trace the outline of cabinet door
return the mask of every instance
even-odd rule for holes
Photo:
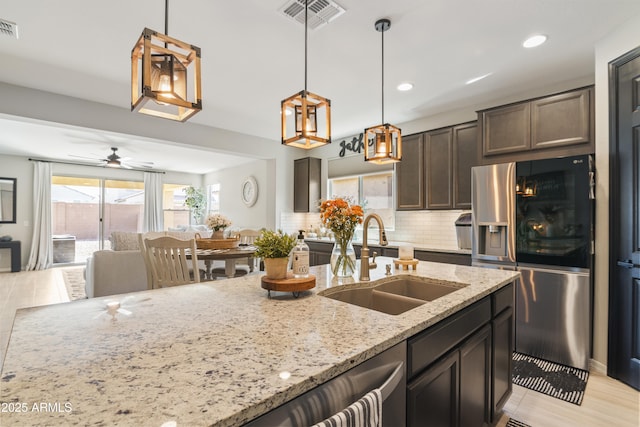
[[[455,350],[420,375],[407,386],[407,427],[421,427],[436,426],[449,427],[458,425],[458,404],[459,390],[458,386],[459,352]]]
[[[321,265],[328,264],[330,263],[331,255],[330,253],[316,253],[315,262],[317,263],[314,265]]]
[[[319,212],[319,207],[317,204],[320,198],[321,192],[321,160],[317,158],[302,158],[294,161],[294,212]]]
[[[481,113],[483,138],[483,155],[485,156],[508,153],[527,150],[530,148],[530,102],[526,102],[485,111]]]
[[[471,209],[471,168],[479,164],[478,157],[477,123],[475,122],[470,124],[460,125],[453,128],[453,208],[458,209]]]
[[[589,89],[561,94],[540,99],[531,102],[531,143],[533,149],[541,149],[559,146],[587,143],[591,142],[590,121],[590,113],[591,93]]]
[[[426,191],[426,209],[449,209],[453,206],[452,199],[452,161],[453,153],[452,134],[453,136],[452,128],[449,128],[430,132],[425,135],[424,163],[425,167]]]
[[[487,325],[476,333],[471,339],[460,347],[460,426],[489,426],[491,419],[491,326]]]
[[[401,162],[396,163],[396,183],[397,205],[397,210],[416,210],[424,208],[423,166],[423,134],[417,134],[403,137],[402,146],[403,154]]]
[[[512,354],[514,350],[514,333],[513,326],[514,320],[512,307],[510,307],[492,321],[493,346],[492,387],[492,421],[499,414],[502,408],[512,393]]]

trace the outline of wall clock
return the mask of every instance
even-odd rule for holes
[[[256,179],[252,175],[243,180],[241,187],[241,197],[244,204],[249,207],[253,206],[256,203],[258,195],[258,188]]]

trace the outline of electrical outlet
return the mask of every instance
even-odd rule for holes
[[[29,221],[27,220],[26,219],[23,223],[25,227],[29,227]]]

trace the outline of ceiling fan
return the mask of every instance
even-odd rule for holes
[[[142,168],[153,168],[153,162],[145,162],[135,161],[128,157],[121,157],[117,154],[118,148],[116,147],[111,147],[112,153],[105,158],[101,159],[97,159],[83,156],[69,155],[72,157],[95,160],[99,162],[96,166],[101,166],[115,168],[123,168],[127,169]]]

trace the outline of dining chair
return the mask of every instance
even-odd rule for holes
[[[166,236],[154,239],[144,239],[144,247],[140,249],[143,250],[145,255],[145,262],[150,271],[152,288],[160,288],[200,282],[200,272],[197,259],[195,239],[186,240],[182,240]]]

